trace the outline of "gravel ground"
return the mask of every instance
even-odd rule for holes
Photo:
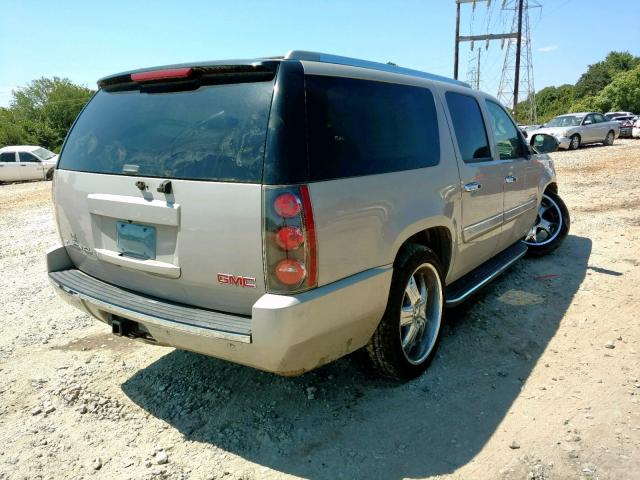
[[[640,365],[639,358],[640,214],[640,141],[620,140],[612,147],[591,147],[554,154],[562,195],[572,213],[572,232],[562,247],[548,258],[521,261],[470,304],[449,312],[442,346],[427,375],[402,386],[373,378],[356,354],[298,378],[283,378],[191,353],[150,346],[111,336],[107,327],[61,302],[46,282],[44,250],[57,241],[48,182],[0,185],[0,453],[0,479],[135,478],[254,479],[299,477],[325,479],[379,478],[534,479],[635,479],[640,471]]]

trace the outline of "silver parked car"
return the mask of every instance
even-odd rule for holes
[[[43,147],[26,145],[0,147],[0,182],[9,182],[31,180],[51,180],[59,156]]]
[[[424,372],[434,355],[440,338],[443,308],[460,303],[528,252],[539,256],[557,248],[569,231],[569,213],[559,196],[553,164],[545,153],[558,147],[552,136],[533,135],[530,147],[505,109],[493,98],[458,81],[389,65],[295,50],[284,57],[162,67],[118,74],[98,81],[99,90],[80,115],[65,142],[54,180],[55,207],[62,244],[47,252],[49,278],[63,298],[111,326],[114,334],[193,351],[285,375],[299,375],[363,347],[381,373],[398,378],[412,378]]]
[[[560,148],[572,150],[577,149],[581,145],[593,143],[602,143],[605,145],[612,145],[615,139],[619,136],[620,130],[620,126],[619,122],[609,120],[601,114],[594,112],[583,112],[558,116],[547,123],[541,128],[529,133],[531,134],[542,133],[552,135],[558,140]]]

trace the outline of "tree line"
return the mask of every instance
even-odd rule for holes
[[[14,90],[8,108],[0,107],[0,147],[10,145],[29,144],[42,146],[58,153],[65,137],[74,120],[94,92],[88,88],[74,84],[70,79],[57,77],[49,78],[44,77],[31,82],[25,87]]]
[[[628,52],[614,52],[609,53],[604,60],[588,66],[575,85],[567,84],[556,87],[546,87],[535,94],[535,102],[538,122],[543,123],[560,114],[584,111],[595,111],[603,113],[610,111],[628,111],[640,113],[640,57],[634,56]],[[523,123],[528,123],[531,101],[522,101],[517,108],[517,120]]]

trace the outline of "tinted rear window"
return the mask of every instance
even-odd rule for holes
[[[187,179],[245,182],[261,182],[267,125],[274,82],[264,82],[206,86],[192,91],[161,93],[142,93],[138,91],[112,92],[100,90],[86,107],[67,139],[59,163],[59,168],[87,172]]]
[[[346,78],[318,76],[306,76],[310,180],[320,180],[376,174],[427,167],[438,164],[440,156],[438,125],[432,92],[425,88]]]

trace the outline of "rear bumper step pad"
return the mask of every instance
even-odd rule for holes
[[[247,343],[251,343],[251,318],[226,314],[146,296],[109,284],[88,275],[77,269],[69,269],[49,273],[50,280],[66,292],[108,310],[117,310],[117,314],[127,318],[127,311],[132,320],[138,320],[144,323],[144,319],[150,317],[163,321],[206,329],[213,333],[218,331],[220,337]]]

